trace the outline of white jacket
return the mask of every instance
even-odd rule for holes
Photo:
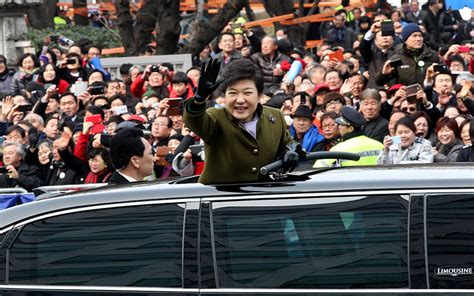
[[[406,148],[402,148],[400,144],[391,145],[388,152],[384,150],[379,156],[376,163],[385,165],[390,164],[396,164],[419,163],[432,163],[434,158],[433,148],[428,140],[418,137],[417,137],[411,146]]]

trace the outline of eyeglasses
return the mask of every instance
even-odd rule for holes
[[[327,107],[330,106],[341,104],[341,105],[343,104],[339,101],[331,101],[326,104]]]
[[[403,111],[406,112],[413,112],[417,111],[416,107],[404,107],[400,109]]]

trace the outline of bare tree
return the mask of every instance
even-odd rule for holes
[[[179,53],[190,53],[194,55],[198,55],[206,45],[210,43],[214,38],[220,34],[220,33],[228,23],[230,21],[238,15],[240,11],[244,8],[248,0],[229,0],[218,13],[213,16],[209,21],[203,19],[197,20],[193,26],[193,30],[191,33],[191,38],[190,42],[180,49]]]
[[[317,11],[318,7],[319,0],[309,1],[314,3],[306,14],[305,13],[304,5],[306,1],[304,0],[298,0],[299,6],[298,11],[295,11],[294,4],[294,0],[279,0],[281,1],[264,0],[264,7],[268,14],[272,17],[291,13],[295,14],[295,17],[301,17],[308,16],[313,14]],[[288,31],[289,39],[292,40],[295,46],[304,46],[306,39],[306,33],[310,24],[284,25],[276,22],[275,27],[277,29],[282,28],[286,28]]]
[[[181,1],[177,0],[145,0],[137,13],[135,21],[130,12],[130,0],[114,0],[117,13],[118,28],[125,50],[128,55],[139,55],[153,39],[152,32],[157,30],[157,54],[171,54],[176,52],[180,31],[179,23],[181,19],[179,7]]]
[[[26,8],[25,10],[28,16],[29,25],[34,28],[37,29],[51,28],[55,26],[53,21],[57,8],[57,0],[52,0],[50,1],[45,1],[40,5],[38,4],[31,7]]]

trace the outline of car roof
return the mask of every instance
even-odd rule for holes
[[[350,167],[303,171],[295,175],[288,175],[285,180],[269,182],[208,185],[196,184],[164,184],[160,181],[154,182],[141,182],[134,184],[124,184],[99,188],[71,193],[14,207],[0,212],[0,229],[22,220],[53,211],[81,207],[116,203],[174,199],[198,199],[204,197],[228,197],[244,195],[284,194],[301,193],[321,193],[376,190],[386,190],[461,189],[474,189],[474,164],[464,164],[452,163],[446,164]]]

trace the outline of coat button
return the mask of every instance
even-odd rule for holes
[[[259,150],[258,152],[258,149],[254,149],[253,152],[254,154],[258,154]]]
[[[257,168],[255,167],[252,168],[252,173],[256,173],[257,172]]]

